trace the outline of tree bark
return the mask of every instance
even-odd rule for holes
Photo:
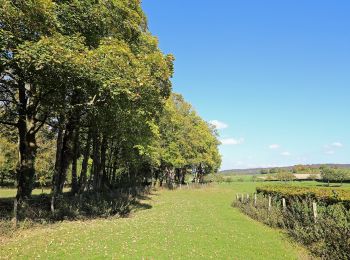
[[[91,137],[91,130],[89,129],[87,137],[86,144],[83,157],[82,167],[80,176],[79,181],[79,191],[80,193],[84,191],[86,184],[87,179],[87,175],[88,163],[90,155]]]
[[[52,192],[51,205],[51,209],[52,213],[54,213],[55,207],[55,198],[58,192],[58,184],[57,186],[60,171],[61,167],[61,159],[63,143],[63,139],[64,131],[63,127],[59,127],[58,130],[56,145],[56,157],[54,171],[52,181]],[[63,120],[63,116],[61,116],[59,120],[62,122]]]
[[[99,135],[97,131],[98,130],[95,130],[93,136],[93,189],[96,190],[98,189],[99,180],[100,164],[100,144]]]
[[[37,149],[36,139],[35,118],[35,106],[33,96],[35,94],[35,90],[34,86],[24,83],[19,83],[18,89],[19,93],[18,120],[17,125],[19,137],[18,144],[19,157],[17,169],[17,192],[16,199],[20,200],[27,197],[30,197],[34,186],[35,164],[35,160]],[[32,92],[29,96],[25,91]],[[28,88],[26,91],[26,87]]]
[[[186,169],[187,168],[182,168],[181,171],[181,182],[179,183],[184,184],[185,184]]]
[[[204,174],[203,170],[202,163],[200,163],[198,168],[197,171],[197,179],[198,183],[202,183],[203,181]]]
[[[30,196],[34,186],[35,164],[35,160],[37,148],[36,142],[35,135],[27,132],[26,122],[19,119],[18,131],[19,129],[19,161],[17,169],[17,199],[19,200]]]
[[[60,166],[56,182],[55,184],[57,188],[57,193],[61,193],[63,192],[64,184],[66,180],[66,177],[68,169],[73,157],[73,140],[76,124],[75,120],[71,118],[67,123],[65,129],[62,141],[62,146],[60,158]]]
[[[72,168],[72,176],[71,185],[72,183],[71,191],[74,195],[75,194],[77,193],[79,188],[78,184],[77,167],[77,161],[79,157],[79,128],[77,127],[74,133],[73,148]]]
[[[105,135],[103,135],[101,145],[100,163],[98,176],[98,190],[100,190],[102,189],[102,185],[105,183],[106,179],[106,166],[105,168],[106,163],[106,159],[107,143],[107,139]]]
[[[111,183],[113,187],[115,187],[116,181],[116,176],[117,164],[118,163],[114,162],[112,172],[112,178]]]

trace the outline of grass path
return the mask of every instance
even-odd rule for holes
[[[19,258],[24,259],[42,258],[47,259],[166,259],[300,259],[306,256],[305,250],[291,243],[286,237],[279,232],[252,220],[230,206],[235,193],[239,191],[251,191],[255,188],[251,184],[237,183],[230,185],[223,185],[197,190],[160,191],[156,192],[143,202],[148,205],[148,209],[135,211],[130,218],[115,218],[86,221],[63,222],[54,225],[21,231],[18,235],[0,246],[0,258],[7,259]]]

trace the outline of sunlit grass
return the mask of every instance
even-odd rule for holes
[[[237,192],[253,192],[257,183],[248,182],[236,183],[216,185],[208,188],[189,190],[185,189],[173,191],[163,190],[155,192],[147,199],[141,202],[149,205],[149,209],[134,211],[130,218],[114,218],[85,221],[62,222],[54,225],[21,231],[14,238],[6,240],[0,247],[1,257],[8,258],[24,258],[31,259],[40,257],[46,259],[160,259],[297,259],[305,256],[305,251],[291,242],[280,232],[250,219],[231,206],[231,202]]]

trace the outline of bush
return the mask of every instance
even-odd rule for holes
[[[266,190],[257,194],[257,202],[255,206],[252,199],[243,201],[239,200],[232,204],[239,208],[243,212],[252,218],[271,226],[285,229],[290,236],[310,249],[313,254],[324,259],[350,259],[350,211],[343,202],[338,202],[330,204],[320,202],[317,208],[318,214],[316,222],[313,215],[312,203],[315,197],[308,197],[300,196],[298,191],[296,196],[289,195],[286,199],[287,208],[284,210],[282,206],[280,194],[275,193],[271,193],[272,199],[272,206],[270,210],[268,208],[268,200]]]
[[[342,202],[346,205],[350,206],[350,190],[342,189],[334,189],[326,187],[302,187],[287,185],[264,185],[266,186],[257,187],[257,192],[264,194],[271,194],[281,199],[283,197],[287,199],[290,198],[297,198],[300,200],[307,199],[311,199],[328,204],[334,204],[332,203]]]
[[[138,196],[145,194],[149,192],[150,186],[140,187],[127,188],[101,193],[96,193],[91,191],[78,195],[73,195],[69,193],[65,193],[57,197],[55,203],[55,210],[53,215],[50,208],[51,202],[51,194],[43,194],[34,196],[30,199],[26,200],[19,204],[18,209],[18,220],[21,221],[28,220],[39,223],[46,222],[53,222],[68,219],[80,219],[96,217],[107,217],[117,215],[127,215],[133,206],[140,206],[137,200]],[[10,221],[13,216],[13,199],[6,198],[0,200],[1,205],[0,212],[0,221]]]

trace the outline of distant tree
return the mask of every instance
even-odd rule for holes
[[[285,171],[280,171],[276,174],[276,178],[281,181],[291,181],[295,179],[295,177],[292,173]]]
[[[305,171],[305,166],[303,165],[297,165],[293,167],[293,172],[296,173],[303,173],[301,172]]]
[[[268,174],[269,172],[269,170],[267,169],[261,169],[260,172],[262,174]]]
[[[279,172],[279,169],[277,168],[272,168],[268,171],[272,174],[274,174]]]
[[[334,179],[342,184],[345,179],[346,179],[348,174],[347,170],[343,169],[336,169],[334,172]]]
[[[321,166],[321,174],[322,180],[326,181],[328,184],[329,187],[330,183],[330,182],[336,180],[336,176],[335,169],[323,166],[322,168]]]

